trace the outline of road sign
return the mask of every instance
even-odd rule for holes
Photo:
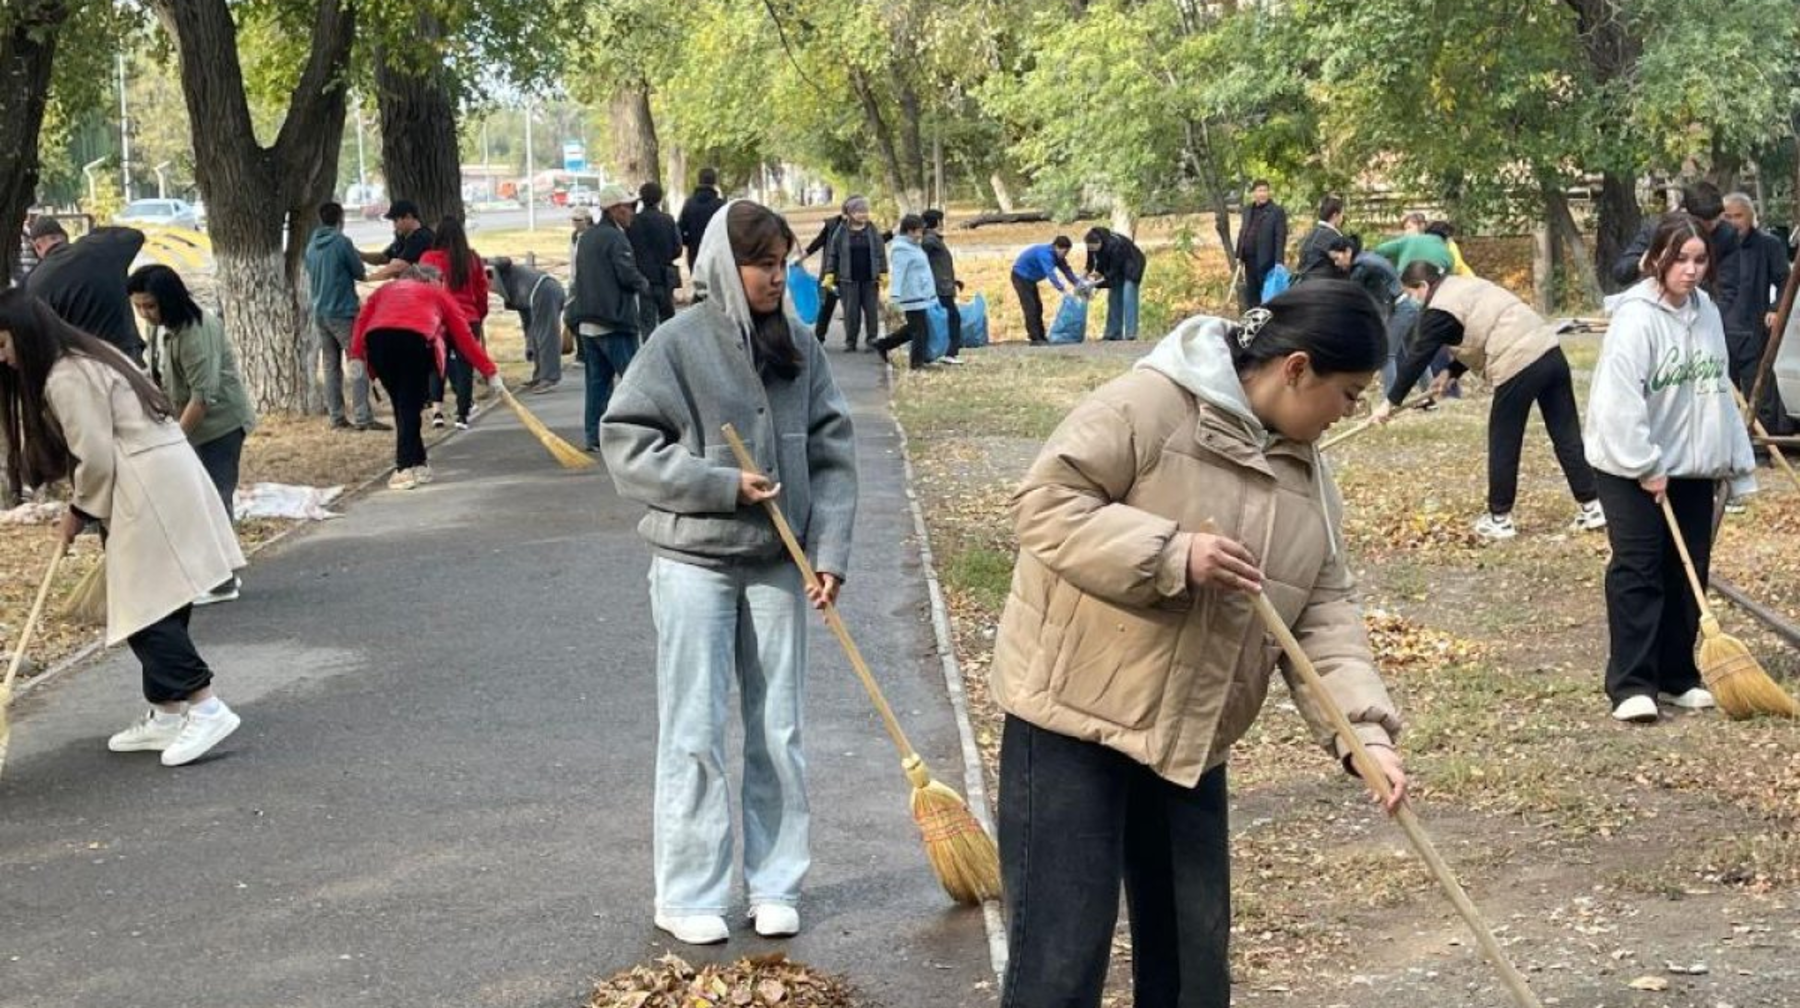
[[[566,141],[563,146],[564,172],[583,172],[587,170],[587,162],[584,143],[576,141]]]

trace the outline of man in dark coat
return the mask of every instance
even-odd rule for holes
[[[699,184],[682,208],[679,219],[680,236],[686,250],[686,257],[691,275],[700,244],[712,217],[725,203],[717,187],[717,171],[712,168],[703,168],[699,174]]]
[[[1334,272],[1334,265],[1330,253],[1330,247],[1335,240],[1344,237],[1341,228],[1344,215],[1344,203],[1340,197],[1330,194],[1321,200],[1317,222],[1303,239],[1298,251],[1293,284],[1313,276],[1342,276]]]
[[[1147,264],[1145,255],[1131,239],[1103,227],[1093,227],[1083,236],[1087,255],[1084,274],[1095,283],[1095,288],[1109,290],[1103,339],[1108,341],[1135,340],[1137,336],[1139,295]]]
[[[1287,220],[1284,208],[1272,201],[1270,183],[1259,178],[1252,183],[1252,202],[1243,213],[1236,253],[1244,274],[1244,286],[1240,294],[1244,312],[1261,305],[1263,283],[1275,266],[1284,263],[1287,238]]]
[[[623,377],[641,342],[638,299],[649,294],[650,285],[638,268],[626,233],[635,215],[635,195],[620,185],[608,184],[596,196],[601,218],[582,234],[577,245],[573,287],[564,311],[564,323],[575,332],[584,372],[586,394],[584,424],[587,451],[599,452],[599,422],[608,404],[616,380]]]
[[[646,181],[639,189],[639,207],[627,232],[638,267],[650,285],[650,294],[640,299],[640,334],[647,338],[660,323],[672,318],[674,313],[673,291],[680,286],[680,274],[676,263],[682,253],[682,237],[675,220],[660,207],[664,194],[660,184]]]
[[[821,302],[814,328],[816,338],[822,343],[826,340],[831,320],[839,302],[839,296],[835,286],[821,286]],[[822,225],[819,233],[803,251],[803,260],[829,248],[838,228],[844,223],[845,217],[841,213],[827,218]]]
[[[955,275],[954,257],[942,236],[943,210],[927,209],[922,216],[925,228],[920,244],[927,257],[939,302],[945,310],[947,319],[948,349],[939,362],[948,364],[961,364],[961,319],[957,296],[962,285]]]
[[[33,221],[29,235],[41,262],[25,279],[25,290],[46,302],[64,321],[119,348],[141,367],[146,344],[137,328],[126,287],[128,270],[146,241],[143,232],[125,227],[97,227],[72,244],[63,226],[54,217],[42,216]]]
[[[1738,247],[1740,235],[1734,228],[1721,225],[1724,207],[1723,199],[1718,188],[1710,183],[1702,181],[1683,188],[1680,210],[1698,218],[1706,229],[1713,263],[1713,279],[1708,286],[1709,293],[1719,296],[1721,279],[1726,273],[1725,264]],[[1616,259],[1611,272],[1613,281],[1622,286],[1630,286],[1642,278],[1642,259],[1648,249],[1662,215],[1655,215],[1645,219],[1630,245]]]
[[[1774,323],[1776,306],[1790,270],[1783,240],[1759,228],[1756,204],[1746,193],[1735,192],[1723,197],[1722,227],[1736,232],[1739,247],[1723,265],[1730,275],[1719,280],[1720,304],[1733,379],[1746,398],[1750,395]],[[1765,380],[1756,413],[1770,434],[1784,433],[1793,425],[1779,401],[1773,378]]]

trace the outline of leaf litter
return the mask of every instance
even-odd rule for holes
[[[859,1004],[850,985],[842,979],[777,954],[741,958],[733,962],[695,966],[673,954],[619,972],[599,982],[587,1004],[588,1008],[855,1008]]]

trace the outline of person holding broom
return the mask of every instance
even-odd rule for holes
[[[806,601],[821,608],[836,596],[847,569],[857,498],[854,434],[848,405],[834,381],[822,346],[784,304],[786,262],[797,241],[785,219],[763,206],[743,200],[728,203],[709,222],[694,269],[709,298],[665,324],[642,350],[615,392],[602,422],[602,453],[620,494],[649,508],[638,528],[653,553],[648,581],[657,635],[658,731],[654,807],[655,925],[688,944],[725,942],[734,846],[724,743],[726,703],[735,682],[742,697],[744,873],[755,932],[766,937],[797,934],[800,887],[810,862],[803,731],[803,695],[807,660]],[[806,591],[762,503],[775,497],[820,576],[819,589]],[[741,431],[765,476],[740,470],[721,428],[728,422]]]
[[[141,664],[143,689],[151,709],[107,741],[113,752],[156,751],[164,767],[182,766],[202,757],[239,728],[240,718],[214,692],[212,671],[195,648],[188,629],[193,600],[246,565],[219,494],[178,419],[177,406],[116,348],[62,321],[45,302],[15,289],[0,292],[0,423],[4,424],[7,478],[10,486],[47,484],[67,477],[72,485],[71,504],[57,532],[66,547],[90,524],[97,524],[105,546],[106,644],[127,643]]]
[[[1643,259],[1645,277],[1605,303],[1611,319],[1593,375],[1586,428],[1586,456],[1597,471],[1598,488],[1608,516],[1611,553],[1605,580],[1610,650],[1604,681],[1616,720],[1647,724],[1659,719],[1658,696],[1683,709],[1715,707],[1715,697],[1704,687],[1693,653],[1700,617],[1661,505],[1668,501],[1702,584],[1708,579],[1714,492],[1719,481],[1727,481],[1733,497],[1755,491],[1753,450],[1732,394],[1728,348],[1719,311],[1703,287],[1715,265],[1705,223],[1688,213],[1667,214],[1656,226]]]
[[[1227,759],[1230,749],[1258,716],[1280,653],[1265,633],[1247,593],[1263,592],[1292,630],[1391,783],[1395,810],[1407,781],[1394,745],[1401,721],[1376,672],[1339,527],[1340,499],[1315,442],[1332,423],[1351,414],[1386,355],[1385,329],[1372,301],[1352,282],[1319,278],[1278,296],[1236,322],[1198,316],[1181,324],[1129,373],[1095,390],[1053,432],[1011,502],[1021,548],[994,649],[992,693],[1006,714],[1001,753],[998,821],[1010,952],[1001,1005],[1007,1008],[1093,1008],[1101,1003],[1122,881],[1130,905],[1135,997],[1139,1008],[1226,1008],[1230,1001]],[[1326,713],[1282,661],[1295,701],[1320,741],[1342,761],[1350,749],[1332,736]]]

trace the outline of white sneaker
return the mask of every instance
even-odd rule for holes
[[[1664,694],[1660,695],[1673,706],[1689,710],[1711,709],[1716,707],[1715,697],[1706,689],[1699,687],[1689,689],[1680,695]]]
[[[687,915],[675,916],[656,913],[654,920],[656,927],[668,933],[684,944],[695,945],[708,945],[722,943],[729,939],[729,930],[723,917],[714,915]]]
[[[223,602],[234,601],[240,598],[242,584],[241,579],[234,575],[231,580],[215,588],[196,597],[191,604],[196,607],[202,607]]]
[[[1728,514],[1736,515],[1745,513],[1747,508],[1742,499],[1738,497],[1729,497],[1724,506],[1724,511]]]
[[[1482,538],[1494,541],[1500,541],[1513,538],[1518,533],[1510,515],[1497,515],[1490,513],[1484,515],[1475,523],[1474,530]]]
[[[1602,506],[1598,500],[1593,500],[1579,505],[1577,514],[1572,523],[1572,528],[1579,531],[1589,531],[1603,529],[1607,526],[1607,521]]]
[[[457,431],[466,431],[470,429],[469,420],[460,418],[454,421],[454,426]]]
[[[956,356],[945,356],[938,359],[940,363],[957,366],[967,363]]]
[[[796,908],[783,904],[765,903],[753,907],[750,912],[750,917],[754,922],[756,933],[764,938],[789,937],[797,934],[800,928],[799,916]]]
[[[175,742],[185,722],[181,714],[166,714],[152,707],[137,720],[123,730],[111,736],[108,741],[108,749],[113,752],[164,751]]]
[[[411,470],[412,477],[415,483],[420,486],[430,484],[434,478],[433,473],[429,465],[420,465]]]
[[[203,716],[190,707],[177,737],[162,753],[161,762],[166,767],[181,766],[200,758],[235,731],[241,724],[241,718],[221,701],[217,712]]]
[[[433,428],[440,429],[444,427],[446,422],[443,414],[441,410],[433,410],[431,417],[431,425]]]
[[[1623,722],[1629,722],[1645,724],[1658,721],[1659,713],[1656,701],[1651,697],[1643,695],[1635,695],[1619,703],[1612,712],[1613,719]]]
[[[390,477],[387,484],[389,489],[398,491],[411,490],[418,485],[412,469],[398,469]]]

